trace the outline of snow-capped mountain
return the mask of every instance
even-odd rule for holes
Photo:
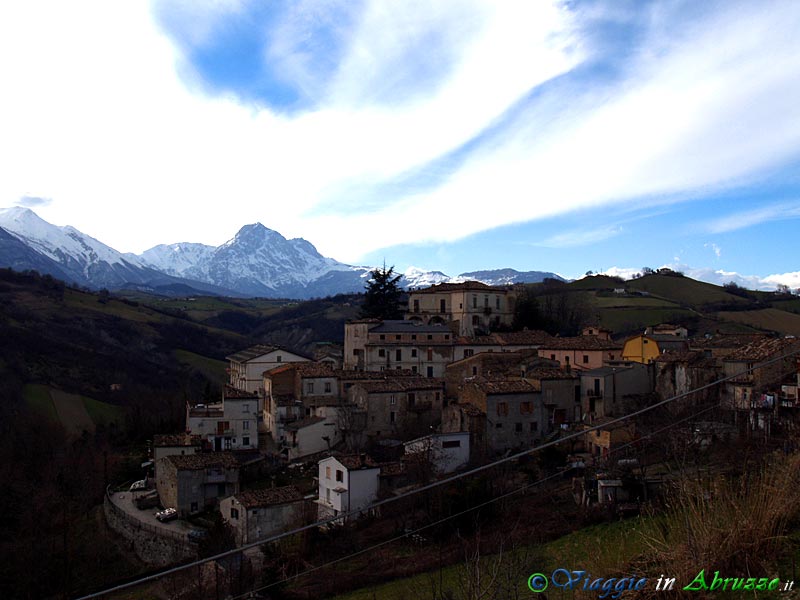
[[[130,254],[147,265],[168,274],[179,277],[193,277],[193,273],[202,272],[201,265],[205,265],[217,247],[198,243],[176,243],[174,244],[161,244],[150,249],[138,256]]]
[[[259,223],[243,226],[232,239],[217,248],[200,244],[184,243],[157,246],[144,252],[140,257],[143,262],[166,273],[198,280],[238,291],[247,295],[274,297],[294,297],[305,298],[341,292],[361,291],[363,287],[360,276],[364,269],[352,267],[321,255],[311,243],[301,238],[289,239]]]
[[[104,288],[116,289],[124,287],[136,287],[149,291],[164,287],[175,287],[185,293],[187,289],[192,293],[236,294],[231,290],[219,289],[209,285],[167,275],[144,264],[139,257],[123,254],[70,226],[55,226],[40,218],[30,209],[19,207],[0,209],[0,227],[23,244],[29,252],[22,254],[16,245],[12,254],[10,244],[6,243],[0,256],[0,265],[20,269],[26,268],[40,271],[72,283],[97,289]]]
[[[400,283],[406,288],[422,288],[445,282],[449,282],[452,278],[440,271],[427,271],[411,266],[404,272]]]
[[[232,239],[218,247],[195,243],[179,243],[158,245],[138,255],[121,253],[70,226],[59,227],[46,222],[28,208],[0,209],[0,266],[8,266],[18,270],[34,269],[71,282],[97,289],[135,288],[168,295],[186,295],[208,293],[224,295],[296,298],[300,299],[364,291],[371,267],[351,266],[321,255],[311,243],[301,238],[289,239],[259,223],[244,225]],[[402,275],[401,284],[406,289],[427,287],[438,283],[477,280],[492,285],[540,281],[547,277],[561,279],[557,274],[536,271],[520,272],[510,269],[465,273],[453,278],[441,272],[409,267]]]

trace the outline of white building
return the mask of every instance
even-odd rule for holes
[[[421,455],[424,460],[429,461],[439,475],[451,473],[467,465],[470,454],[470,432],[439,433],[435,433],[404,443],[404,452],[405,456]]]
[[[226,387],[223,403],[205,405],[187,406],[186,427],[187,433],[198,435],[215,451],[232,450],[252,450],[258,448],[259,399],[254,394]]]
[[[226,357],[229,362],[229,385],[240,390],[252,393],[263,392],[262,385],[263,381],[262,374],[266,371],[290,362],[311,361],[310,357],[276,346],[256,345]]]
[[[285,438],[282,443],[282,451],[289,462],[329,450],[341,441],[342,437],[338,422],[339,414],[336,407],[323,406],[312,409],[314,415],[283,424]]]
[[[354,454],[336,457],[329,457],[319,461],[319,480],[318,517],[322,519],[334,517],[342,513],[347,513],[365,508],[376,501],[378,495],[380,467],[365,455]]]

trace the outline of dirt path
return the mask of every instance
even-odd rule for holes
[[[62,424],[69,434],[81,435],[83,431],[94,432],[95,428],[94,423],[87,412],[81,397],[58,390],[51,389],[50,394],[59,419]]]

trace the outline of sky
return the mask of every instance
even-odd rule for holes
[[[135,2],[28,0],[0,3],[0,206],[29,206],[52,224],[73,226],[123,252],[141,252],[159,243],[192,242],[221,245],[246,223],[260,222],[288,237],[305,237],[323,254],[350,264],[412,266],[455,274],[489,268],[552,271],[573,279],[589,271],[629,274],[646,267],[671,266],[703,280],[769,287],[781,283],[800,288],[800,44],[800,2],[596,0],[540,1],[448,0],[166,0]]]

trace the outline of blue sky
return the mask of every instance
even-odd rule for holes
[[[589,270],[624,273],[667,264],[716,283],[733,280],[752,286],[800,285],[796,231],[800,218],[800,6],[796,2],[586,1],[373,0],[213,1],[170,0],[120,4],[96,0],[70,3],[28,2],[0,6],[0,77],[5,91],[0,106],[0,206],[29,204],[51,223],[72,225],[122,251],[140,252],[156,244],[187,241],[222,244],[243,224],[259,221],[289,237],[305,237],[327,256],[354,264],[387,263],[456,273],[487,268],[554,271],[572,278]]]

